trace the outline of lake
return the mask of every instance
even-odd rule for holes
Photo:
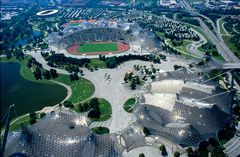
[[[24,114],[40,110],[46,106],[52,106],[57,104],[62,101],[66,97],[67,93],[67,89],[64,87],[59,85],[47,84],[40,83],[29,81],[23,78],[20,74],[20,64],[16,63],[0,63],[1,88],[1,96],[0,94],[1,102],[1,116],[3,116],[6,112],[8,108],[11,104],[15,104],[15,109],[18,116]],[[15,113],[11,116],[16,117]]]

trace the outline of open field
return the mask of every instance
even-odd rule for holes
[[[87,43],[79,44],[78,51],[79,53],[92,52],[111,52],[118,51],[118,47],[117,43],[113,42],[115,43]]]
[[[69,76],[65,75],[60,75],[58,78],[54,79],[54,80],[65,84],[71,87],[72,91],[72,94],[68,101],[70,101],[75,104],[81,102],[85,100],[91,96],[92,96],[95,90],[95,88],[93,84],[88,80],[80,77],[79,80],[75,81],[71,81]]]
[[[126,51],[130,48],[128,44],[119,42],[98,42],[96,43],[90,43],[74,44],[68,48],[67,49],[67,50],[70,54],[81,55],[85,54],[90,55],[108,54],[111,53],[125,52]]]
[[[108,120],[111,116],[112,115],[112,111],[111,104],[106,100],[102,98],[97,99],[99,100],[99,106],[101,114],[99,119],[91,119],[94,121],[104,121]]]
[[[132,108],[136,101],[136,99],[135,98],[131,98],[129,99],[124,103],[123,107],[126,112],[131,112],[134,110]]]
[[[92,131],[97,134],[109,134],[110,130],[108,128],[104,127],[94,127],[96,128],[92,128]]]
[[[80,44],[77,51],[80,53],[93,52],[111,52],[118,51],[118,46],[116,42],[112,42],[114,43],[86,43]]]
[[[223,39],[225,43],[230,49],[232,52],[239,54],[240,52],[236,49],[238,48],[234,45],[235,44],[230,41],[230,36],[222,36]]]

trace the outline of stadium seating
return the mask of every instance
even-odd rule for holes
[[[128,43],[130,40],[130,34],[127,34],[124,30],[113,28],[93,28],[89,29],[86,29],[76,32],[73,33],[66,36],[65,36],[59,40],[58,40],[56,44],[60,46],[61,48],[65,49],[71,46],[75,43],[94,42],[104,42],[109,41],[113,42],[120,41],[126,43]]]

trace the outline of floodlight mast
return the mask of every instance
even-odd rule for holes
[[[12,109],[16,106],[14,104],[10,106],[9,106],[6,119],[6,125],[4,134],[3,141],[1,145],[1,155],[0,156],[2,156],[3,157],[4,155],[5,148],[6,144],[9,131],[10,123],[11,113]]]

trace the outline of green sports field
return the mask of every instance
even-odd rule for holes
[[[111,43],[87,43],[79,44],[79,46],[77,50],[77,52],[81,53],[88,52],[113,52],[118,51],[118,44],[115,42]]]

